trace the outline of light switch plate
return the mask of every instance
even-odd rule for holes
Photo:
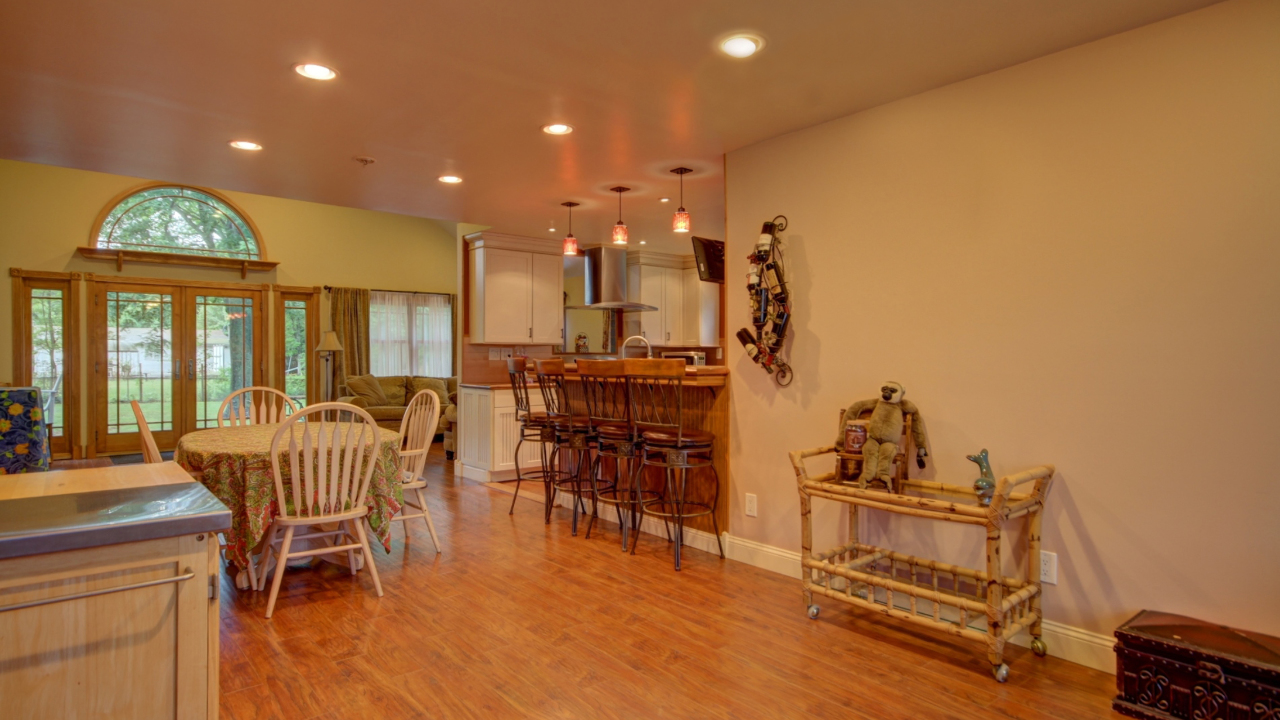
[[[1041,550],[1040,577],[1042,583],[1056,585],[1058,581],[1058,559],[1056,553]]]
[[[746,493],[745,496],[745,514],[750,517],[757,517],[758,513],[758,502],[756,494]]]
[[[721,347],[717,347],[716,350],[716,359],[723,359],[723,348]]]
[[[488,359],[491,361],[496,361],[501,359],[501,353],[499,348],[489,348],[488,353]]]

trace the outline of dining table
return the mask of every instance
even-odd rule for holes
[[[270,451],[279,423],[263,423],[254,425],[213,428],[193,432],[180,437],[174,453],[174,460],[231,510],[232,526],[226,537],[226,558],[242,569],[248,567],[249,555],[259,547],[279,512]],[[391,520],[403,504],[402,488],[396,477],[400,433],[386,428],[376,428],[379,447],[366,499],[369,509],[367,520],[373,534],[389,553]],[[280,447],[281,469],[288,481],[287,445]],[[319,433],[317,422],[311,432]]]

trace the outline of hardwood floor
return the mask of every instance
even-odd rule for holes
[[[542,504],[522,499],[509,518],[510,496],[454,477],[439,450],[431,457],[429,501],[445,553],[437,555],[421,520],[395,530],[392,553],[374,549],[386,597],[376,598],[367,571],[354,578],[335,565],[286,572],[273,620],[262,618],[267,593],[239,592],[223,573],[221,702],[223,718],[360,718],[801,718],[1112,718],[1113,676],[1013,647],[1008,654],[1012,678],[1003,686],[991,679],[983,651],[976,645],[878,620],[870,614],[824,602],[820,620],[807,620],[796,580],[687,548],[682,573],[673,572],[666,538],[642,535],[637,557],[622,555],[612,523],[588,540],[568,534],[568,510],[557,509],[551,526],[542,524]]]

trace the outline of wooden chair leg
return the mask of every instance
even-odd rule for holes
[[[359,540],[362,546],[362,551],[365,563],[370,570],[378,598],[383,596],[383,592],[375,562],[372,555],[362,519],[358,519],[353,522],[357,531]]]
[[[252,582],[253,578],[251,574],[251,588],[258,592],[264,591],[265,585],[266,569],[272,553],[275,539],[278,534],[280,526],[274,523],[269,528],[263,544],[263,549],[260,555],[261,562],[255,564],[258,566],[255,570],[257,575],[256,583]],[[253,563],[252,556],[250,552],[250,562]]]
[[[355,551],[350,548],[347,552],[350,574],[354,577],[357,573],[357,568],[355,558]],[[354,533],[350,529],[354,522],[355,521],[345,521],[343,523],[339,523],[340,529],[344,523],[348,526],[347,527],[346,533],[355,539]],[[341,540],[343,536],[336,536]]]
[[[435,529],[433,523],[422,488],[415,488],[416,496],[421,507],[422,513],[434,545],[438,554],[443,552]]]
[[[286,528],[280,551],[276,555],[276,565],[272,587],[270,591],[265,617],[271,619],[286,566],[289,551],[296,526],[291,525]]]

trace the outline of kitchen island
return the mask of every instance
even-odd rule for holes
[[[513,394],[509,383],[463,383],[459,383],[460,452],[454,469],[462,476],[486,482],[503,482],[515,478],[515,450],[519,435]],[[728,368],[723,366],[687,366],[684,380],[683,401],[687,428],[714,432],[713,457],[714,474],[705,469],[692,472],[688,500],[709,503],[714,497],[717,475],[720,495],[715,518],[721,528],[728,528],[729,479],[728,464],[729,430],[728,412],[729,406]],[[567,393],[570,401],[581,412],[586,413],[574,362],[566,362]],[[539,467],[540,456],[537,442],[526,442],[521,449],[520,467],[531,470]],[[536,378],[529,375],[530,405],[535,412],[544,409]],[[713,533],[712,521],[708,516],[688,520],[687,528]],[[652,487],[662,483],[658,468],[649,468],[647,483]],[[611,514],[601,514],[606,520],[616,521]]]
[[[216,532],[230,527],[230,511],[173,462],[39,473],[0,477],[0,692],[6,717],[67,717],[217,718],[218,712],[218,572]]]

